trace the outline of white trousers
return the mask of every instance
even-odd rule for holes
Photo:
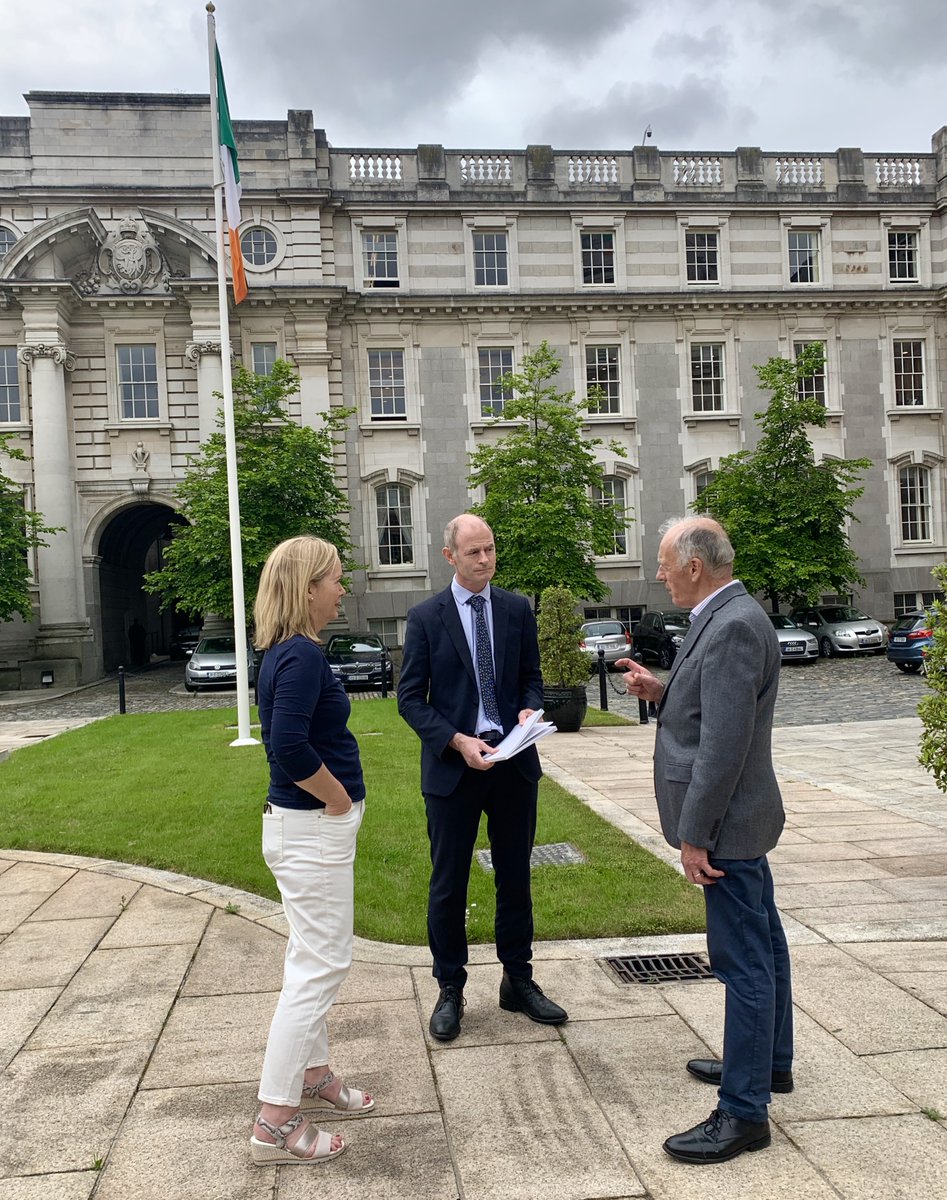
[[[263,856],[277,882],[289,928],[282,989],[269,1032],[259,1092],[260,1102],[294,1107],[300,1104],[305,1068],[329,1063],[326,1017],[349,970],[352,957],[354,906],[353,868],[357,833],[363,817],[364,802],[359,802],[342,816],[329,815],[322,809],[304,811],[278,807],[263,815]]]

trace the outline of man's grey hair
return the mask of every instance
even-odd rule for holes
[[[450,520],[445,527],[443,537],[444,547],[454,554],[457,549],[457,537],[461,524],[466,521],[475,521],[489,528],[482,518],[472,513],[462,513]]]
[[[676,531],[672,545],[681,566],[692,558],[700,558],[711,577],[725,575],[732,566],[735,554],[726,532],[718,522],[708,517],[676,517],[668,520],[660,528],[661,535]]]

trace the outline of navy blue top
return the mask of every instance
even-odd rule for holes
[[[257,697],[264,744],[270,768],[269,803],[296,809],[322,808],[326,805],[294,782],[310,778],[324,765],[337,778],[355,803],[365,799],[365,790],[357,742],[346,726],[352,706],[340,682],[335,678],[319,645],[304,636],[297,635],[266,650],[257,685]]]

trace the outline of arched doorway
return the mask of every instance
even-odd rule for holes
[[[138,502],[123,508],[110,518],[100,532],[97,552],[98,574],[97,596],[104,670],[113,671],[120,665],[141,665],[152,653],[167,654],[175,629],[175,613],[159,613],[159,598],[143,591],[143,575],[161,566],[163,548],[170,542],[172,526],[187,522],[169,506],[156,502]]]

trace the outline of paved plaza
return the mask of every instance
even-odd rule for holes
[[[561,1029],[537,1026],[496,1006],[500,969],[490,945],[475,949],[462,1036],[448,1045],[431,1042],[426,1023],[436,992],[427,949],[357,942],[355,965],[332,1015],[333,1063],[341,1075],[378,1095],[376,1111],[360,1120],[324,1122],[345,1134],[350,1148],[335,1164],[317,1167],[253,1168],[246,1147],[266,1031],[279,986],[285,938],[277,904],[198,880],[121,864],[0,849],[0,1105],[6,1117],[0,1140],[0,1200],[288,1200],[322,1194],[343,1200],[675,1200],[693,1195],[741,1200],[913,1200],[947,1194],[947,803],[915,761],[919,723],[912,710],[924,684],[877,660],[784,669],[775,756],[788,814],[787,830],[771,859],[793,957],[797,1038],[796,1091],[773,1099],[773,1147],[714,1168],[692,1168],[665,1157],[661,1141],[709,1113],[716,1094],[684,1073],[685,1060],[720,1053],[724,992],[716,981],[620,986],[601,960],[611,954],[703,950],[702,936],[537,944],[537,979],[571,1014]],[[651,780],[654,723],[555,736],[541,745],[546,772],[655,854],[677,861],[659,834]],[[0,731],[35,721],[88,720],[101,697],[91,688],[71,696],[0,707]],[[803,724],[797,719],[808,699],[795,689],[818,689],[822,702],[848,690],[845,719]],[[169,699],[170,668],[130,681],[129,708],[151,688]],[[872,690],[888,717],[876,717]]]

